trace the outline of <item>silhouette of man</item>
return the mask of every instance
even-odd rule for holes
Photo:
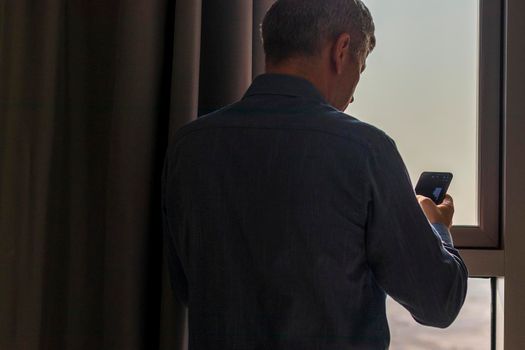
[[[198,119],[179,129],[166,157],[163,178],[163,217],[172,285],[178,297],[189,309],[189,349],[388,349],[390,338],[385,311],[386,293],[405,307],[420,324],[445,328],[452,323],[463,304],[467,288],[467,270],[452,242],[449,231],[454,209],[450,195],[438,207],[428,198],[416,197],[402,160],[392,140],[382,131],[342,112],[351,102],[367,57],[375,46],[374,25],[370,12],[360,0],[277,0],[267,13],[261,26],[266,58],[266,74],[257,77],[240,101]]]

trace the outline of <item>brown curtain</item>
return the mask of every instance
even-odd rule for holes
[[[262,50],[258,38],[258,25],[271,0],[227,0],[217,1],[183,0],[114,1],[18,0],[0,3],[0,349],[177,349],[185,347],[186,310],[177,304],[169,286],[163,255],[160,213],[160,174],[169,138],[178,127],[197,117],[198,112],[211,110],[234,101],[242,95],[254,75],[263,72]]]

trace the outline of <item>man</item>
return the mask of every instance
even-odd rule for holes
[[[240,101],[188,124],[178,131],[166,158],[163,181],[163,212],[172,284],[177,296],[189,309],[189,349],[387,349],[390,339],[385,310],[385,292],[410,311],[416,321],[429,326],[446,327],[454,320],[464,302],[467,286],[467,269],[449,237],[454,205],[449,196],[440,207],[423,197],[418,203],[402,160],[392,140],[381,131],[342,112],[351,101],[367,56],[375,46],[374,27],[370,13],[361,0],[277,0],[266,15],[262,27],[268,73],[256,78]]]

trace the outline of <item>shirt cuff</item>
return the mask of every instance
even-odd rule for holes
[[[446,225],[439,223],[433,223],[431,225],[435,233],[440,237],[443,242],[453,246],[453,242],[452,237],[448,228]]]

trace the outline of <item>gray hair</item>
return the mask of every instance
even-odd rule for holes
[[[371,13],[361,0],[277,0],[266,13],[261,27],[263,43],[267,62],[276,63],[293,56],[313,56],[320,53],[324,40],[332,40],[344,33],[349,33],[353,39],[351,43],[352,53],[357,54],[367,49],[371,51],[375,46],[374,25]]]

